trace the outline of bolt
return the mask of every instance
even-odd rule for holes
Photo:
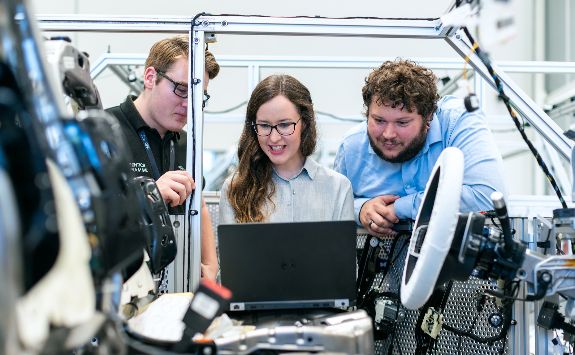
[[[494,313],[490,315],[488,319],[489,324],[493,327],[498,327],[502,325],[503,319],[502,315],[498,313]]]

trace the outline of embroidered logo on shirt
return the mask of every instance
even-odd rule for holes
[[[135,173],[148,173],[148,168],[147,168],[145,163],[137,162],[132,162],[131,164],[130,162],[131,170]]]

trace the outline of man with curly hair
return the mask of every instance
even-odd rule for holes
[[[502,159],[496,147],[494,139],[486,124],[484,115],[477,111],[471,113],[466,111],[462,100],[452,96],[439,97],[436,84],[437,79],[432,71],[409,60],[398,59],[394,61],[387,61],[368,75],[362,91],[367,120],[348,132],[338,150],[335,161],[335,170],[348,177],[352,183],[356,223],[366,228],[370,234],[380,236],[396,234],[391,227],[401,219],[415,219],[432,169],[442,151],[448,147],[456,147],[463,151],[465,159],[464,178],[460,210],[465,211],[483,211],[492,209],[490,194],[494,191],[505,192],[502,171]]]

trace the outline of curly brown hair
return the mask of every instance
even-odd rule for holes
[[[213,54],[208,50],[206,50],[205,53],[205,70],[208,74],[209,79],[214,79],[218,74],[220,70],[220,67],[215,58]]]
[[[272,179],[273,171],[272,163],[259,145],[257,136],[253,126],[256,121],[256,113],[262,105],[279,95],[284,96],[295,105],[303,123],[301,133],[301,143],[299,149],[304,157],[311,155],[315,149],[317,137],[316,122],[312,99],[309,91],[301,82],[289,75],[273,75],[266,78],[259,83],[252,93],[248,103],[245,122],[238,146],[239,165],[231,180],[227,196],[234,211],[235,219],[238,223],[255,222],[263,222],[266,218],[262,210],[267,200],[273,205],[272,197],[275,193],[275,186]]]
[[[373,70],[365,80],[365,84],[362,90],[363,101],[366,109],[366,116],[368,116],[369,106],[374,98],[378,104],[381,104],[395,108],[404,108],[409,112],[416,112],[422,116],[425,120],[431,119],[432,113],[436,110],[439,97],[437,89],[437,78],[431,70],[416,64],[415,62],[398,58],[394,61],[386,61],[378,68]]]

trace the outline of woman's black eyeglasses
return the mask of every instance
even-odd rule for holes
[[[301,119],[301,117],[298,121],[294,122],[282,122],[275,125],[271,125],[266,123],[253,123],[252,125],[255,131],[258,136],[267,136],[271,135],[273,129],[275,129],[279,134],[283,136],[287,136],[291,135],[295,132],[295,128],[297,124]]]

